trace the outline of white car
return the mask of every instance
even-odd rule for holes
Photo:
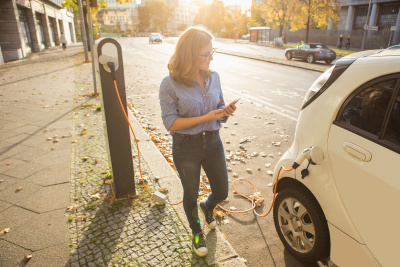
[[[279,175],[276,199],[273,212],[276,230],[286,249],[297,259],[308,262],[327,260],[341,267],[367,266],[399,266],[400,238],[400,172],[396,167],[400,162],[400,49],[395,49],[358,52],[340,59],[328,70],[317,79],[306,94],[299,116],[293,143],[280,160],[275,168],[274,182]]]

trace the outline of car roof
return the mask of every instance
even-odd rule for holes
[[[400,50],[398,49],[386,49],[384,50],[381,49],[377,50],[367,50],[359,52],[343,57],[343,59],[356,59],[366,57],[379,57],[396,56],[400,56]]]

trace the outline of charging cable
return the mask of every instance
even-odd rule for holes
[[[275,200],[278,179],[280,178],[282,171],[290,171],[296,168],[285,169],[283,165],[280,168],[275,182],[273,198],[270,208],[266,214],[262,215],[259,214],[255,211],[256,205],[254,194],[256,193],[256,189],[253,183],[245,179],[241,178],[236,179],[233,183],[232,186],[235,192],[239,195],[247,199],[252,202],[252,207],[249,209],[241,211],[236,211],[228,210],[218,205],[219,208],[224,211],[230,213],[243,213],[253,211],[256,215],[260,217],[264,217],[268,215],[271,211]],[[173,205],[177,205],[183,202],[183,200],[179,202],[175,203],[170,203],[166,201],[164,195],[158,191],[153,194],[150,192],[146,185],[142,175],[141,165],[140,158],[140,152],[138,142],[136,136],[134,132],[131,124],[124,108],[119,94],[115,76],[115,64],[112,62],[108,62],[107,64],[111,71],[111,74],[114,84],[118,99],[122,110],[129,125],[131,131],[134,137],[138,153],[139,165],[139,170],[143,185],[148,193],[157,199],[162,199],[166,204]],[[253,188],[253,197],[248,197],[238,192],[234,187],[234,184],[238,181],[244,181],[249,183]],[[199,183],[206,189],[203,190],[207,193],[211,191],[207,186],[207,185],[202,182]],[[157,202],[162,202],[161,200]]]

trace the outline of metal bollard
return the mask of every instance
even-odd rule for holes
[[[112,187],[114,195],[118,198],[125,198],[131,196],[136,195],[131,143],[129,130],[129,126],[119,102],[110,68],[107,64],[111,62],[115,64],[115,77],[120,97],[127,114],[127,108],[125,87],[123,63],[121,46],[117,41],[111,38],[106,38],[100,40],[95,46],[94,51],[97,53],[95,57],[97,69],[97,78],[100,80],[99,87],[104,125],[107,138],[108,156],[110,163],[112,173],[113,181]]]

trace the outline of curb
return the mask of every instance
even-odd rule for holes
[[[155,177],[158,177],[158,183],[160,187],[168,189],[169,194],[168,199],[170,202],[175,203],[181,200],[183,195],[182,187],[179,179],[176,173],[168,163],[164,157],[142,127],[129,108],[128,110],[128,116],[133,129],[137,138],[141,156],[147,164]],[[232,246],[222,233],[217,229],[214,231],[208,231],[203,226],[208,246],[209,252],[205,259],[208,265],[219,264],[219,266],[246,266]],[[172,206],[183,223],[188,233],[191,232],[182,204]]]

